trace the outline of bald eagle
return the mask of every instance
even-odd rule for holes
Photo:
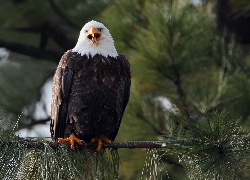
[[[51,121],[50,130],[53,141],[70,142],[72,149],[75,143],[82,144],[82,140],[86,142],[98,142],[97,151],[101,149],[103,142],[110,142],[114,140],[118,132],[126,106],[129,100],[131,80],[130,69],[129,63],[125,56],[117,53],[112,36],[107,28],[101,23],[92,20],[84,25],[80,33],[78,41],[76,45],[73,49],[69,50],[62,56],[53,78],[52,102],[51,113]]]

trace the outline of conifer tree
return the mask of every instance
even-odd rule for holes
[[[227,134],[232,138],[238,134],[232,127],[234,123],[234,119],[238,119],[240,125],[247,128],[248,126],[247,120],[249,117],[249,103],[248,64],[240,46],[235,40],[234,35],[228,33],[227,29],[220,33],[217,31],[216,16],[212,3],[207,2],[201,6],[192,6],[189,1],[173,1],[169,0],[151,1],[132,1],[134,2],[123,1],[115,5],[116,8],[111,9],[115,16],[106,22],[113,28],[120,18],[119,24],[123,30],[117,39],[126,39],[119,43],[121,50],[126,46],[130,49],[129,58],[132,65],[132,76],[135,83],[133,90],[139,93],[144,101],[142,106],[145,117],[140,119],[146,121],[155,128],[155,133],[161,136],[164,134],[168,137],[179,138],[185,137],[187,132],[194,135],[191,139],[197,136],[206,136],[207,132],[196,132],[193,126],[203,126],[207,128],[206,122],[212,127],[217,127],[216,131],[209,132],[215,136],[218,132],[221,136],[216,139],[223,139],[226,135],[220,134],[220,130],[227,132],[233,132],[236,134]],[[238,177],[236,172],[231,169],[233,167],[229,167],[223,172],[207,172],[207,178],[223,179]],[[246,140],[239,140],[239,143],[243,143],[245,148],[243,158],[247,159],[249,145]],[[225,144],[230,141],[222,142],[221,146],[226,147],[225,151],[230,152],[235,147],[229,147]],[[170,109],[164,107],[164,101],[167,98],[172,104]],[[214,169],[221,169],[219,164],[210,162]],[[198,178],[195,174],[194,169],[189,169],[194,179]],[[170,156],[165,156],[169,161],[164,161],[168,163],[173,160]],[[239,164],[235,163],[234,168],[242,164],[238,160]],[[199,174],[206,174],[199,169]],[[228,161],[235,162],[234,157]],[[205,166],[205,162],[199,165],[200,166]],[[174,116],[181,116],[175,120]],[[185,123],[179,119],[186,119]],[[231,172],[231,177],[226,173]],[[228,118],[229,122],[223,120]],[[227,126],[228,122],[232,126]],[[247,173],[247,168],[243,171]],[[199,121],[205,121],[204,124]],[[201,162],[201,158],[197,161]],[[220,119],[219,122],[215,119]]]
[[[19,177],[42,178],[46,177],[53,178],[57,177],[64,178],[80,178],[84,177],[106,179],[115,178],[126,179],[130,178],[155,179],[246,179],[250,178],[249,167],[250,142],[249,131],[249,124],[250,90],[248,57],[243,53],[242,48],[233,35],[227,29],[217,32],[216,15],[213,10],[213,3],[207,2],[200,6],[191,5],[189,0],[139,0],[133,1],[121,0],[115,2],[105,10],[100,18],[114,34],[114,38],[119,52],[126,53],[130,60],[133,78],[131,99],[125,116],[126,120],[142,122],[150,126],[155,139],[163,141],[162,148],[148,149],[144,167],[139,167],[132,166],[132,162],[120,159],[116,153],[109,155],[106,150],[100,155],[87,150],[73,152],[62,146],[56,151],[46,142],[41,142],[42,148],[37,148],[34,143],[17,137],[5,131],[0,137],[1,155],[0,167],[1,171],[0,177],[12,177],[19,173]],[[128,163],[136,170],[141,169],[137,174],[127,175],[119,174],[117,166],[121,163]],[[137,153],[126,154],[127,157],[143,153],[136,148]],[[139,135],[146,127],[134,131]],[[15,154],[10,153],[11,148]],[[182,173],[176,172],[182,169]]]

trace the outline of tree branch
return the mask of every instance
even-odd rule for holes
[[[122,148],[130,148],[128,149],[137,148],[162,148],[166,147],[166,144],[161,141],[129,141],[125,142],[114,142],[108,143],[103,144],[103,147],[106,148],[111,148],[115,149]],[[35,148],[36,149],[40,149],[40,150],[44,148],[47,142],[49,145],[49,146],[56,149],[60,147],[61,143],[56,142],[36,141],[29,140],[11,141],[6,141],[2,140],[1,142],[0,140],[0,147],[2,147],[6,145],[9,146],[20,147],[25,147],[29,149]],[[95,148],[97,147],[97,143],[86,143],[85,141],[85,145],[83,147],[91,148]]]
[[[65,35],[73,32],[65,32],[61,26],[55,26],[55,25],[48,22],[45,22],[37,26],[27,27],[11,27],[6,29],[9,30],[13,30],[21,33],[25,33],[42,34],[39,36],[44,36],[45,34],[46,38],[50,38],[60,47],[65,50],[67,50],[71,48],[75,45],[75,41],[70,39]],[[42,38],[41,40],[43,40]]]
[[[179,64],[176,58],[175,53],[175,44],[174,42],[175,32],[173,29],[172,25],[168,25],[167,30],[168,28],[169,36],[168,43],[166,46],[166,48],[170,56],[172,67],[172,69],[174,77],[172,78],[170,78],[176,87],[177,94],[178,94],[181,107],[181,109],[180,109],[184,115],[190,119],[190,115],[187,109],[188,109],[188,107],[186,101],[186,95],[182,86],[181,77],[181,76],[178,65]],[[172,7],[174,3],[171,0],[171,9],[169,10],[172,10]]]
[[[34,47],[35,46],[26,45],[18,43],[11,42],[7,42],[2,40],[0,40],[0,47],[4,47],[16,53],[17,53],[28,56],[39,59],[46,59],[46,60],[58,63],[62,55],[62,52],[58,52],[50,50],[46,50]]]
[[[182,106],[182,110],[185,116],[189,118],[190,120],[190,115],[187,109],[188,107],[186,103],[186,95],[182,87],[181,82],[180,74],[178,69],[177,65],[174,65],[173,67],[174,73],[176,77],[177,78],[173,81],[176,86],[177,94],[179,95],[179,99]]]
[[[45,124],[50,121],[50,117],[43,119],[41,119],[37,120],[30,116],[29,117],[25,117],[30,120],[32,121],[26,126],[24,127],[30,129],[31,129],[36,125]]]

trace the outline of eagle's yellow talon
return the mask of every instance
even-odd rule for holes
[[[92,138],[91,141],[92,143],[97,142],[97,146],[96,151],[99,152],[102,148],[103,142],[108,143],[112,143],[110,142],[112,141],[107,138]]]
[[[111,143],[111,140],[106,138],[104,140],[105,143]]]
[[[74,150],[75,144],[82,145],[83,145],[82,141],[78,138],[76,137],[74,133],[73,133],[67,138],[58,138],[58,142],[61,143],[69,143],[72,150],[73,148]]]

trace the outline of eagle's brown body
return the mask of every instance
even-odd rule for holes
[[[108,56],[107,58],[98,54],[93,57],[82,56],[75,52],[69,50],[63,56],[55,73],[53,80],[52,105],[51,114],[51,135],[53,139],[57,139],[59,137],[68,137],[73,131],[77,137],[85,141],[89,141],[93,138],[100,137],[107,138],[111,140],[114,140],[117,134],[125,108],[128,102],[130,85],[130,70],[128,60],[122,55],[118,55],[116,58]]]

